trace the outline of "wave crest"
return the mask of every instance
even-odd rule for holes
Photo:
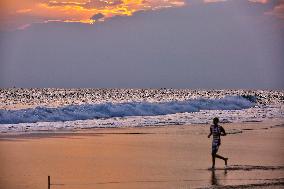
[[[3,124],[32,123],[39,122],[46,122],[69,121],[80,120],[95,119],[116,117],[135,116],[150,116],[171,114],[189,112],[197,112],[201,110],[237,110],[249,108],[255,105],[248,99],[241,96],[227,96],[221,99],[205,99],[203,98],[185,101],[176,101],[160,103],[138,102],[134,102],[114,104],[112,103],[96,104],[73,105],[55,108],[40,107],[18,110],[0,110],[0,123]]]

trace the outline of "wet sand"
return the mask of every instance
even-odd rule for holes
[[[219,154],[229,157],[229,167],[225,170],[223,160],[217,160],[216,171],[208,170],[211,166],[211,139],[207,138],[209,125],[169,126],[159,127],[81,130],[74,132],[40,133],[10,134],[0,134],[0,189],[36,189],[47,188],[47,176],[51,175],[51,189],[58,189],[130,188],[225,188],[234,186],[236,188],[284,188],[284,121],[274,121],[258,123],[223,124],[226,130],[230,134],[222,138],[222,143]]]

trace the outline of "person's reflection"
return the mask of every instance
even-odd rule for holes
[[[220,179],[216,176],[215,171],[215,169],[210,170],[212,171],[211,174],[211,185],[215,186],[219,186],[220,185],[219,180]],[[225,168],[224,172],[224,176],[228,175],[227,174],[227,170]]]
[[[215,173],[215,169],[210,170],[212,171],[211,174],[211,185],[216,185],[214,186],[218,185],[217,186],[219,185],[218,180]]]

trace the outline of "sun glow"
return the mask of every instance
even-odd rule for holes
[[[188,1],[182,0],[20,0],[2,0],[0,6],[0,17],[1,15],[0,23],[1,29],[6,29],[10,30],[18,29],[22,30],[27,28],[36,23],[49,23],[53,22],[72,23],[93,24],[97,22],[107,21],[109,19],[119,16],[123,16],[128,17],[139,11],[154,11],[162,9],[185,6]],[[282,0],[280,4],[267,14],[276,16],[279,18],[283,18],[283,7],[284,1]],[[210,3],[216,3],[225,2],[229,0],[199,0],[205,4]],[[262,4],[270,3],[270,0],[246,0],[253,3]]]
[[[104,21],[113,17],[120,16],[132,16],[135,12],[140,11],[145,11],[161,9],[166,8],[176,7],[180,7],[185,5],[185,0],[70,0],[72,1],[64,0],[37,0],[36,3],[27,3],[30,6],[20,7],[14,11],[14,16],[25,16],[33,18],[37,18],[37,23],[46,23],[55,22],[74,23],[93,24],[99,21]],[[21,29],[26,28],[27,24],[31,25],[34,23],[23,23],[17,27]],[[23,2],[28,1],[30,0],[24,0]]]

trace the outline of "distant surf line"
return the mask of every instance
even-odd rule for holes
[[[0,110],[0,124],[11,124],[26,123],[72,121],[78,120],[99,119],[106,119],[115,117],[138,116],[154,116],[190,112],[197,112],[201,110],[237,110],[246,109],[254,106],[254,103],[248,99],[241,96],[227,96],[220,99],[206,99],[202,98],[184,101],[176,101],[155,103],[145,102],[112,103],[96,104],[70,105],[68,106],[55,108],[41,107],[17,110]]]

